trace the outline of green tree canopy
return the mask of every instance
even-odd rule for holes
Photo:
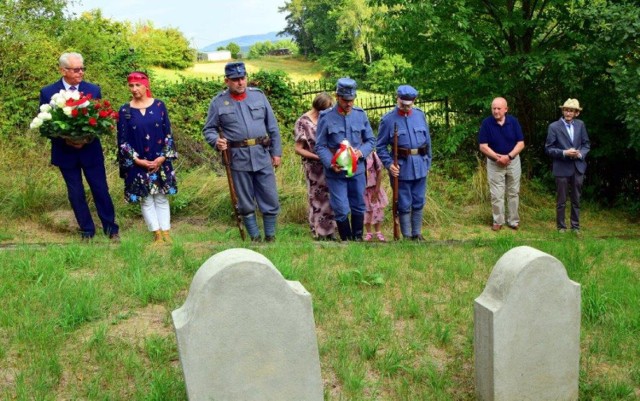
[[[131,42],[135,48],[135,51],[140,53],[143,60],[148,64],[171,69],[184,69],[194,65],[196,58],[196,50],[190,47],[189,42],[185,37],[182,32],[174,28],[158,29],[154,27],[152,22],[148,21],[143,23],[137,23],[131,37]]]

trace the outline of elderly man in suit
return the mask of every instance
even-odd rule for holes
[[[545,147],[545,151],[553,160],[552,170],[556,180],[557,198],[556,222],[558,231],[562,233],[566,232],[565,217],[565,206],[568,192],[570,193],[571,207],[570,220],[572,232],[579,233],[580,227],[579,223],[580,201],[581,190],[587,165],[586,157],[590,149],[590,143],[585,124],[580,120],[576,119],[582,110],[578,100],[570,98],[561,106],[563,117],[549,125]]]
[[[67,187],[68,198],[74,212],[83,239],[92,239],[95,234],[95,226],[87,202],[82,177],[83,172],[91,190],[104,233],[111,239],[115,241],[119,240],[119,228],[115,221],[115,209],[108,188],[102,148],[100,141],[97,137],[87,144],[76,143],[62,138],[51,138],[51,163],[59,168]],[[95,98],[101,98],[101,91],[99,86],[83,81],[85,68],[82,55],[75,53],[63,53],[59,59],[59,68],[62,78],[54,83],[41,89],[40,94],[40,104],[46,104],[50,102],[52,96],[62,90],[76,90],[85,94],[90,94]]]

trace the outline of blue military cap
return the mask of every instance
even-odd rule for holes
[[[397,96],[401,99],[402,103],[407,105],[412,104],[418,95],[418,91],[410,85],[400,85],[397,90]]]
[[[356,81],[350,78],[347,77],[338,79],[336,89],[336,95],[346,100],[353,100],[356,96]]]
[[[246,70],[244,62],[231,62],[226,64],[225,69],[225,77],[230,78],[240,78],[246,76]]]

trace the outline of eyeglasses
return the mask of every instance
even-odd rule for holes
[[[83,72],[87,69],[85,67],[81,67],[73,68],[63,67],[65,70],[74,72],[75,73]]]

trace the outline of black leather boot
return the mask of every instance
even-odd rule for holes
[[[343,221],[336,221],[336,222],[341,240],[344,241],[351,240],[352,234],[351,227],[348,218]]]
[[[363,236],[364,214],[353,214],[352,212],[351,219],[351,227],[353,239],[355,241],[362,241]]]

